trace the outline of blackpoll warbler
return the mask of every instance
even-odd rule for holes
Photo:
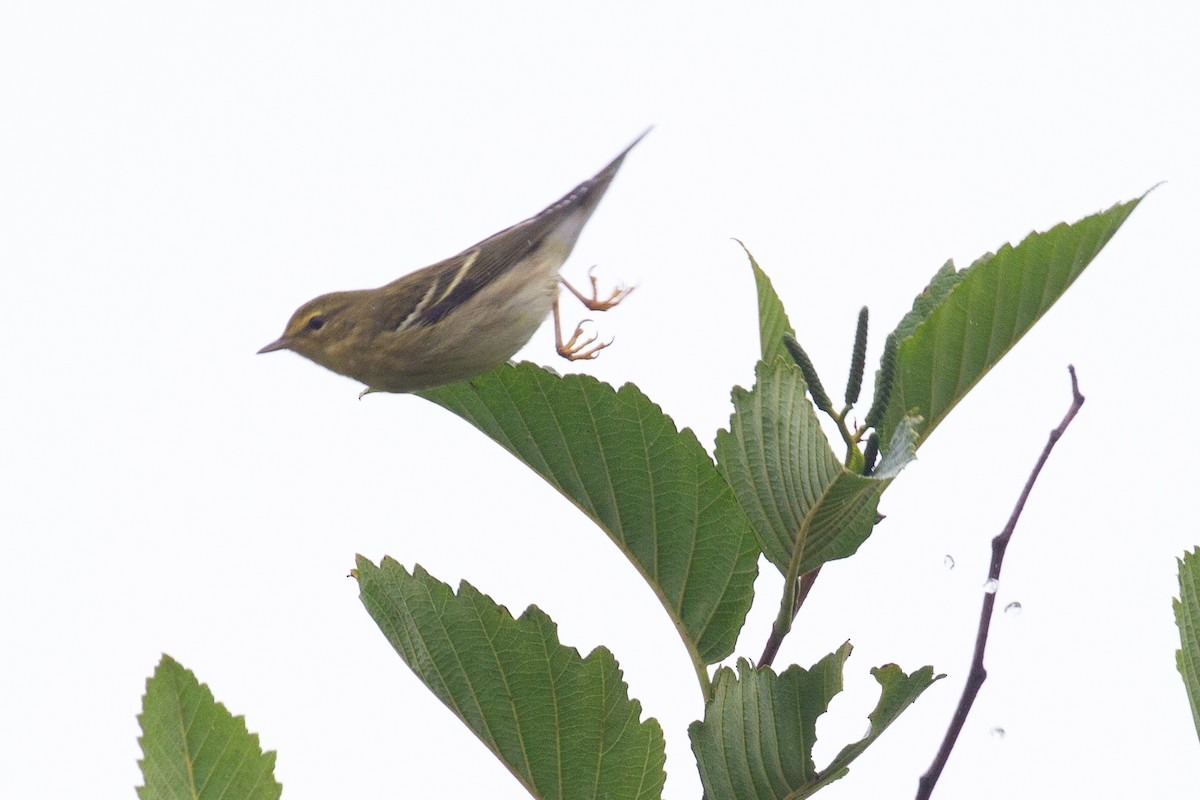
[[[605,299],[599,299],[595,277],[590,277],[593,295],[588,298],[561,279],[558,272],[631,148],[645,136],[644,132],[606,167],[540,213],[495,234],[456,255],[376,289],[328,293],[306,303],[293,314],[282,336],[259,351],[291,350],[335,372],[362,381],[371,391],[410,392],[470,378],[504,363],[528,341],[551,311],[554,315],[558,353],[571,360],[590,359],[608,344],[585,338],[579,325],[567,343],[562,341],[557,302],[560,281],[591,310],[608,310],[630,291],[620,287]]]

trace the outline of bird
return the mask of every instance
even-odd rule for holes
[[[620,286],[601,299],[596,277],[589,271],[591,297],[571,286],[558,273],[629,152],[650,132],[648,128],[599,172],[538,213],[488,237],[457,254],[374,289],[331,292],[308,301],[294,312],[280,337],[258,350],[259,354],[288,349],[332,371],[364,383],[366,392],[408,393],[465,380],[504,364],[530,340],[547,316],[553,315],[558,354],[571,361],[592,359],[611,343],[585,337],[582,321],[564,343],[558,305],[560,283],[590,310],[605,311],[620,303],[633,289]]]

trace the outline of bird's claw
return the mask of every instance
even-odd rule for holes
[[[579,341],[586,335],[583,326],[592,320],[583,320],[577,326],[573,334],[568,341],[558,343],[556,348],[559,355],[571,361],[594,359],[600,351],[611,345],[613,340],[597,343],[598,335],[592,335],[585,340]]]
[[[577,298],[587,309],[594,311],[606,311],[616,306],[637,287],[628,287],[623,284],[619,285],[604,299],[600,299],[598,281],[593,273],[597,266],[593,266],[587,272],[592,289],[591,297],[586,296],[574,288],[571,284],[564,280],[562,282]]]

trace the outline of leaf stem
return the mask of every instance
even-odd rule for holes
[[[850,432],[846,427],[844,414],[840,414],[832,411],[829,414],[836,424],[840,434],[847,447],[853,449],[854,445],[854,441]]]
[[[701,660],[693,659],[693,665],[696,672],[704,700],[706,704],[712,699],[712,683],[705,664]]]
[[[820,566],[800,577],[798,581],[790,584],[793,588],[789,593],[786,587],[781,608],[758,663],[758,667],[767,667],[772,665],[784,638],[790,631],[796,617],[821,570]]]
[[[785,577],[784,589],[778,614],[758,663],[758,667],[771,666],[784,637],[790,632],[794,620],[820,572],[819,566],[803,576],[799,575],[808,533],[809,517],[802,522],[796,538],[797,546],[793,552]]]

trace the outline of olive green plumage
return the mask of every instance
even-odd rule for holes
[[[376,289],[335,292],[314,298],[295,311],[280,338],[260,349],[260,353],[289,349],[337,373],[359,380],[375,391],[409,392],[466,379],[505,363],[527,342],[553,309],[558,294],[559,271],[630,150],[644,137],[644,133],[594,176],[536,215],[499,232],[453,256]]]

